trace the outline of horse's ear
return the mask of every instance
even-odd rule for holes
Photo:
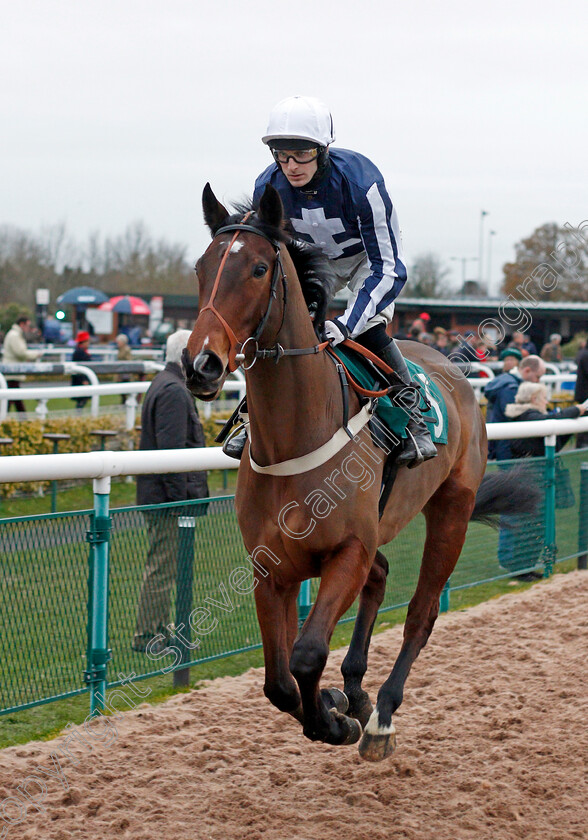
[[[259,216],[262,221],[275,228],[280,228],[282,223],[283,215],[283,206],[279,194],[272,185],[267,184],[259,203]]]
[[[225,207],[219,202],[213,192],[209,182],[204,187],[202,199],[204,218],[206,223],[210,230],[213,236],[227,218],[229,214]]]

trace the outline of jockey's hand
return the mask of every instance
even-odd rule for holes
[[[335,346],[340,343],[349,338],[350,333],[346,326],[337,319],[325,321],[324,330],[324,339],[330,341],[333,346]]]

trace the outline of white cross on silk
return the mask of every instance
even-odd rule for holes
[[[331,218],[327,219],[323,208],[311,209],[301,208],[302,219],[291,218],[292,225],[297,232],[309,235],[314,243],[318,245],[326,256],[332,259],[343,255],[345,248],[362,241],[357,238],[352,238],[340,243],[335,242],[333,234],[345,232],[345,228],[340,218]]]

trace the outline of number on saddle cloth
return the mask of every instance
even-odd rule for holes
[[[447,411],[444,400],[437,386],[425,373],[420,365],[406,359],[413,385],[420,395],[420,410],[429,427],[434,443],[447,444]],[[410,418],[406,409],[401,406],[400,401],[394,402],[396,396],[411,387],[404,385],[392,390],[389,397],[379,397],[375,413],[380,422],[397,438],[407,438],[406,427]],[[348,348],[337,345],[334,350],[356,381],[364,388],[379,391],[382,387],[382,376],[368,360]]]

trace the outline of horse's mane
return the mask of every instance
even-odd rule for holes
[[[256,208],[251,199],[233,204],[234,213],[224,221],[222,225],[239,224],[247,212],[253,213],[245,223],[257,228],[272,240],[284,243],[294,264],[306,303],[313,318],[315,330],[319,335],[324,324],[328,304],[332,295],[335,278],[328,260],[317,247],[297,238],[288,221],[284,228],[277,228],[263,221],[255,212]]]

